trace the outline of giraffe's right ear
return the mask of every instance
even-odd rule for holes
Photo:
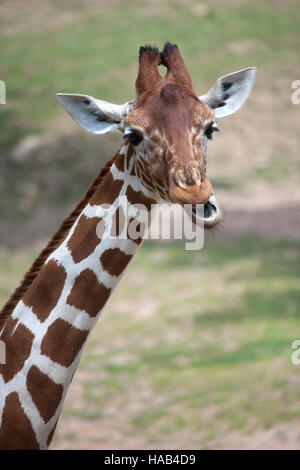
[[[252,89],[256,74],[256,67],[250,67],[245,69],[235,72],[219,78],[209,92],[199,97],[200,100],[209,106],[214,110],[216,118],[224,117],[232,114],[242,107],[242,106],[247,99]]]
[[[78,124],[86,130],[95,134],[103,134],[111,132],[117,129],[122,129],[122,122],[123,120],[131,110],[133,106],[133,100],[122,105],[118,105],[104,101],[98,100],[88,95],[76,94],[66,94],[58,93],[56,95],[57,99],[64,108]]]

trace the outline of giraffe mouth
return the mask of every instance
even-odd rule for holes
[[[212,191],[208,201],[203,205],[199,208],[193,207],[192,212],[194,219],[195,223],[200,223],[204,225],[204,228],[212,228],[218,224],[222,219],[222,212],[220,207]]]

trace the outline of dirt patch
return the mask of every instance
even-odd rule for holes
[[[51,448],[52,450],[67,449],[82,449],[86,450],[91,449],[95,450],[116,449],[122,450],[131,449],[203,449],[207,448],[217,450],[290,450],[300,450],[299,421],[294,421],[280,425],[274,426],[270,429],[261,429],[247,435],[240,431],[236,431],[220,433],[223,437],[217,441],[213,441],[207,442],[204,435],[181,431],[168,436],[159,442],[151,445],[145,438],[142,433],[138,436],[132,436],[120,433],[117,429],[107,431],[110,426],[109,420],[101,420],[101,425],[97,422],[84,422],[81,420],[74,418],[59,425],[57,431],[57,440],[55,437]],[[80,438],[77,436],[84,436],[84,439]],[[107,437],[109,433],[109,440]]]
[[[286,205],[270,208],[262,208],[254,210],[241,209],[233,210],[226,210],[225,217],[223,224],[216,231],[218,239],[229,239],[252,235],[260,236],[264,238],[277,239],[293,239],[298,240],[300,232],[300,204],[292,206]]]
[[[248,450],[300,450],[300,441],[299,424],[298,420],[293,422],[287,423],[280,425],[274,426],[270,429],[264,429],[258,430],[248,435],[243,435],[243,433],[235,431],[226,435],[223,440],[216,444],[216,447],[212,446],[212,447],[217,449]]]

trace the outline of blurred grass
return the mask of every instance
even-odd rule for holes
[[[142,436],[147,445],[159,446],[174,438],[178,448],[194,445],[209,448],[221,443],[226,434],[239,430],[244,434],[289,422],[299,418],[300,381],[298,368],[291,363],[291,342],[299,336],[299,301],[300,251],[299,244],[289,241],[267,241],[257,238],[245,238],[235,242],[206,243],[204,249],[198,252],[185,251],[183,243],[163,243],[145,242],[114,294],[93,332],[75,378],[76,387],[67,399],[63,412],[63,423],[77,419],[95,424],[95,429],[104,429],[107,437],[118,429],[121,446],[129,435],[136,440]],[[22,254],[2,253],[0,263],[0,300],[5,300],[20,274],[34,257],[36,252]],[[83,437],[59,427],[55,443],[63,439],[75,443]]]
[[[276,62],[277,72],[284,72],[287,64],[299,65],[300,36],[299,31],[300,13],[297,2],[288,1],[286,6],[276,6],[274,1],[248,1],[226,7],[226,3],[206,2],[204,10],[197,13],[196,2],[178,2],[169,0],[163,3],[159,10],[157,2],[122,1],[114,3],[109,7],[103,7],[103,2],[99,2],[99,8],[91,11],[82,4],[67,2],[68,12],[76,14],[77,21],[48,28],[46,18],[39,27],[21,29],[8,35],[9,25],[2,23],[4,32],[0,32],[1,56],[0,76],[7,83],[7,105],[1,108],[0,144],[2,149],[8,148],[24,135],[42,130],[48,122],[60,112],[55,96],[56,92],[78,92],[90,94],[109,100],[123,102],[134,97],[134,81],[136,76],[138,47],[143,44],[156,42],[159,46],[168,40],[179,44],[192,78],[202,79],[195,87],[204,90],[221,73],[251,65],[263,67]],[[63,13],[66,6],[61,2],[57,2],[57,11],[53,2],[52,15]]]

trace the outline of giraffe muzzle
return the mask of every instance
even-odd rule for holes
[[[196,225],[200,225],[207,229],[210,229],[216,226],[222,220],[223,216],[222,211],[215,197],[211,183],[205,175],[202,179],[198,178],[198,172],[184,173],[181,169],[175,173],[171,174],[169,178],[169,197],[172,202],[181,204],[182,205],[189,205],[186,208],[186,212],[191,216],[193,221]],[[193,205],[192,210],[191,209],[191,204]]]
[[[169,197],[171,201],[176,203],[183,204],[203,204],[207,203],[209,199],[212,192],[212,186],[208,178],[204,177],[201,178],[199,171],[193,171],[187,174],[187,173],[180,170],[175,173],[170,175],[169,180]]]

